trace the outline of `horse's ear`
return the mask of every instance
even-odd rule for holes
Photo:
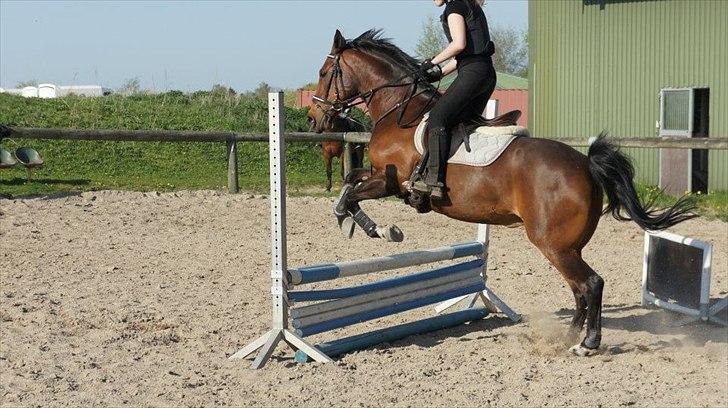
[[[346,40],[340,31],[337,28],[334,38],[331,53],[335,54],[341,51],[345,48],[347,43]]]

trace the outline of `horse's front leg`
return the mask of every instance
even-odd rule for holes
[[[398,194],[397,180],[392,171],[376,172],[370,175],[362,171],[355,170],[347,176],[347,184],[343,187],[341,195],[334,211],[339,221],[339,225],[347,236],[351,238],[355,225],[359,225],[370,238],[382,238],[394,242],[401,242],[404,237],[402,232],[396,225],[388,226],[379,226],[360,208],[359,201],[382,198],[393,195]]]

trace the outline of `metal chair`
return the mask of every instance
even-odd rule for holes
[[[15,156],[22,165],[26,167],[27,175],[27,179],[30,183],[32,176],[32,169],[36,168],[40,168],[44,163],[43,159],[37,151],[29,147],[23,147],[16,149]]]
[[[14,167],[17,163],[17,162],[12,156],[10,152],[4,149],[0,148],[0,169],[10,168]]]

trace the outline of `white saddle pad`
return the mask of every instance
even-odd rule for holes
[[[497,159],[516,137],[522,136],[527,137],[531,136],[527,128],[519,126],[491,127],[484,126],[476,129],[474,133],[470,135],[470,142],[471,152],[467,152],[463,143],[448,161],[448,163],[480,167],[487,166],[491,164]],[[429,115],[427,113],[416,129],[414,137],[414,141],[417,151],[421,154],[425,151],[423,142],[427,121]]]

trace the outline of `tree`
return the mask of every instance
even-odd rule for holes
[[[495,52],[492,58],[496,71],[523,77],[527,76],[528,72],[528,56],[527,35],[525,31],[514,28],[498,26],[490,29],[491,38],[495,45]]]
[[[438,19],[434,16],[430,15],[422,26],[422,33],[415,48],[416,55],[422,59],[432,58],[434,56],[440,53],[447,45],[447,40],[445,36],[441,25]]]
[[[19,89],[21,89],[28,86],[37,86],[38,83],[37,80],[33,79],[34,80],[30,80],[22,81],[16,84],[16,88]]]
[[[496,71],[523,77],[527,76],[528,70],[528,57],[527,32],[516,28],[496,26],[490,28],[491,39],[495,44],[495,53],[492,58]],[[423,59],[430,58],[439,53],[448,45],[439,20],[434,16],[430,15],[422,26],[422,32],[415,49],[416,55]]]
[[[127,79],[124,83],[118,90],[118,93],[124,96],[128,96],[135,95],[141,93],[141,88],[140,81],[138,77],[133,77],[135,78]]]
[[[267,100],[268,96],[268,94],[271,90],[271,87],[265,82],[261,82],[258,86],[253,92],[253,95],[257,97],[262,99]]]
[[[232,88],[225,85],[219,84],[214,84],[210,92],[216,95],[227,96],[234,96],[236,95],[236,91]]]

